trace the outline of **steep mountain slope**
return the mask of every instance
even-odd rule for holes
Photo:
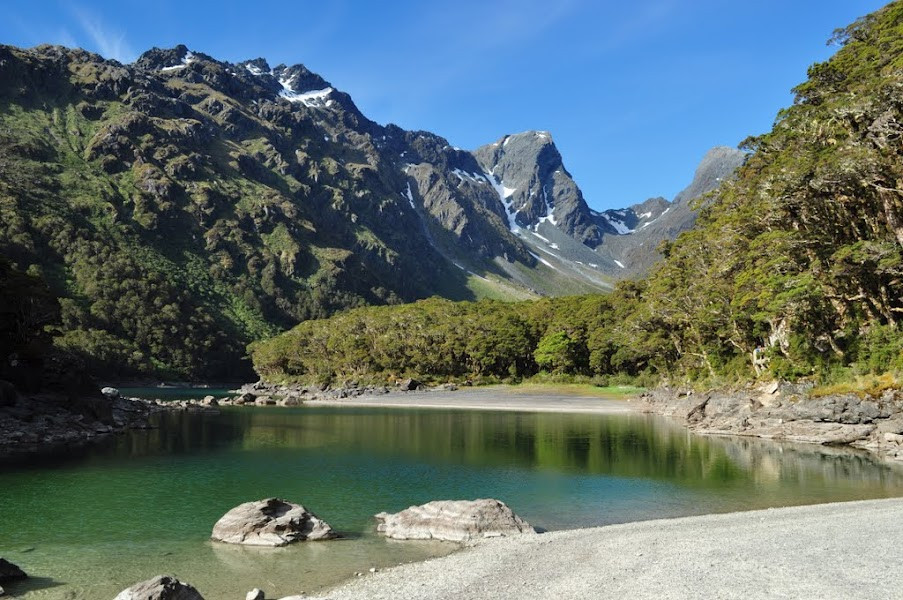
[[[3,46],[0,51],[3,86],[0,93],[0,251],[22,266],[44,275],[63,300],[63,343],[86,352],[100,368],[197,376],[221,376],[232,373],[245,343],[303,320],[353,305],[407,301],[437,293],[460,298],[471,297],[465,276],[446,261],[422,232],[421,218],[402,196],[408,181],[396,163],[378,150],[384,131],[363,117],[349,98],[300,66],[255,73],[257,62],[233,66],[181,48],[149,51],[134,66],[125,66],[82,51],[43,46],[28,52]]]
[[[151,50],[127,66],[84,51],[46,46],[28,50],[2,46],[0,50],[0,241],[0,252],[21,268],[46,279],[61,300],[63,326],[59,344],[82,354],[94,371],[191,377],[235,376],[247,343],[312,317],[322,317],[349,306],[405,302],[437,294],[461,300],[486,295],[512,298],[607,289],[608,282],[541,261],[509,230],[503,200],[471,154],[454,149],[436,135],[374,124],[361,114],[350,97],[301,65],[269,67],[261,58],[232,65],[180,47]]]

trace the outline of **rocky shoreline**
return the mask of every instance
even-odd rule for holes
[[[903,460],[903,390],[887,390],[879,397],[862,397],[854,393],[812,397],[811,387],[804,384],[772,383],[738,390],[716,390],[700,393],[670,388],[661,388],[641,394],[639,408],[646,412],[674,418],[694,433],[706,435],[732,435],[834,446],[849,446],[870,451],[887,460]]]
[[[340,387],[306,385],[300,384],[276,384],[260,381],[243,385],[237,391],[237,396],[217,401],[219,405],[232,406],[252,405],[263,406],[299,406],[305,402],[327,401],[410,393],[411,392],[444,391],[455,391],[459,389],[457,385],[451,383],[430,387],[414,379],[398,380],[394,386],[382,385],[360,385],[352,381]]]
[[[21,395],[10,385],[4,385],[0,397],[0,456],[31,454],[62,446],[87,443],[131,430],[153,428],[151,416],[158,413],[176,411],[209,411],[216,410],[210,400],[169,402],[122,397],[115,388],[104,388],[102,392],[81,394],[74,397],[62,393],[48,392]]]

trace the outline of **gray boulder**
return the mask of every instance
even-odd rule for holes
[[[102,394],[109,399],[114,400],[120,398],[120,393],[118,389],[113,387],[105,387],[100,390]]]
[[[277,547],[300,541],[328,540],[339,537],[330,526],[303,506],[275,498],[270,498],[242,504],[228,511],[213,527],[212,540],[226,543]]]
[[[534,534],[534,530],[529,524],[519,517],[503,502],[493,499],[476,499],[478,500],[435,501],[419,506],[413,506],[396,514],[380,513],[374,516],[378,522],[377,531],[389,538],[403,540],[413,540],[432,539],[459,542],[482,538],[497,537],[518,534]]]
[[[160,575],[148,580],[134,585],[120,592],[114,600],[203,600],[203,598],[195,588],[172,577]]]
[[[24,571],[16,565],[0,557],[0,582],[22,579],[24,579],[28,577]]]
[[[406,391],[414,391],[419,389],[422,385],[420,382],[414,379],[405,379],[399,383],[399,389]]]
[[[265,600],[265,593],[258,588],[254,588],[253,590],[249,591],[246,595],[246,600]]]

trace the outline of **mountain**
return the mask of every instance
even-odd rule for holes
[[[632,276],[645,274],[662,258],[657,249],[662,242],[676,239],[679,234],[690,229],[694,225],[698,211],[693,201],[715,190],[725,181],[729,179],[745,159],[746,153],[733,148],[720,146],[708,151],[698,166],[691,184],[683,190],[669,203],[662,198],[653,198],[623,211],[625,225],[631,229],[630,235],[608,236],[597,249],[599,254],[608,257],[622,267],[625,275]]]
[[[546,134],[540,132],[509,136],[474,153],[503,200],[510,230],[524,242],[548,237],[546,248],[556,252],[552,231],[610,253],[610,260],[650,262],[652,254],[635,241],[668,236],[694,221],[691,198],[724,182],[702,202],[693,226],[663,247],[663,257],[644,278],[620,281],[611,294],[545,299],[519,303],[426,301],[399,307],[364,307],[329,319],[302,323],[286,334],[252,345],[256,371],[269,380],[334,381],[384,380],[402,375],[439,381],[454,379],[481,381],[516,380],[544,371],[622,383],[719,386],[749,383],[761,379],[828,384],[812,391],[814,412],[785,401],[794,418],[821,420],[826,413],[848,413],[847,405],[866,406],[878,417],[897,401],[903,374],[903,20],[903,1],[896,1],[836,32],[832,41],[841,46],[832,59],[809,67],[808,79],[794,89],[794,104],[779,112],[771,131],[744,141],[747,156],[717,148],[705,157],[691,186],[670,204],[658,198],[626,210],[595,214],[589,211]],[[766,422],[755,415],[762,404],[774,407],[779,395],[755,393],[756,398],[744,398],[732,427],[744,434]],[[693,401],[692,422],[723,413],[724,403],[706,392]],[[613,234],[606,227],[617,215],[626,230]],[[647,220],[629,232],[629,215]],[[362,330],[369,332],[364,342],[353,334]],[[743,161],[732,177],[724,176]]]
[[[62,323],[57,345],[79,354],[93,372],[189,378],[233,378],[245,370],[244,345],[304,321],[355,306],[402,303],[435,295],[457,300],[491,297],[510,299],[611,290],[615,276],[627,274],[614,254],[604,252],[606,240],[627,237],[666,210],[662,202],[645,203],[639,210],[592,212],[565,168],[549,134],[537,131],[508,137],[472,153],[451,147],[442,136],[376,124],[361,113],[350,96],[302,65],[270,67],[262,58],[231,64],[181,46],[147,51],[131,66],[81,50],[43,45],[29,50],[0,45],[0,239],[0,253],[28,274],[45,280],[60,299]]]

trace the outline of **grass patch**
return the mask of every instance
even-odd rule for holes
[[[861,398],[876,397],[889,390],[896,390],[901,388],[901,379],[895,373],[886,373],[881,375],[871,375],[858,377],[853,380],[818,386],[810,390],[810,397],[817,398],[833,395],[855,394]]]

